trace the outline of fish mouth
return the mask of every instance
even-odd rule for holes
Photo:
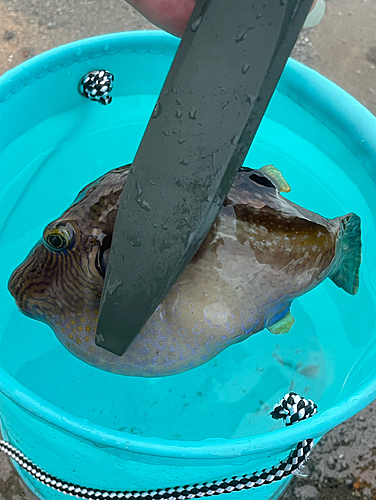
[[[9,279],[7,287],[8,287],[8,290],[12,296],[16,301],[17,303],[22,287],[21,277],[19,274],[16,269],[12,274]]]
[[[40,311],[37,311],[37,306],[28,307],[24,300],[25,294],[25,281],[22,277],[22,273],[20,273],[18,267],[12,274],[8,282],[8,290],[14,299],[18,308],[24,315],[33,319],[38,319],[40,315]]]

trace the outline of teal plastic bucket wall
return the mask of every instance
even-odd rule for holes
[[[229,348],[205,365],[181,375],[152,379],[122,377],[99,371],[70,355],[47,327],[20,314],[6,288],[7,279],[41,235],[43,227],[61,213],[85,184],[115,167],[132,161],[179,42],[176,38],[155,31],[111,35],[85,40],[52,50],[17,67],[0,78],[0,262],[1,323],[0,328],[0,407],[3,436],[41,467],[61,479],[89,487],[112,490],[141,490],[188,484],[250,473],[276,463],[301,439],[319,437],[376,399],[375,285],[376,281],[376,118],[341,89],[313,71],[291,60],[286,68],[245,164],[255,169],[271,162],[281,169],[293,190],[288,196],[295,202],[330,218],[354,211],[362,217],[364,251],[359,294],[352,298],[329,281],[293,303],[292,312],[297,321],[289,334],[277,337],[265,331]],[[268,416],[274,404],[290,389],[319,403],[319,415],[288,429]],[[78,80],[90,70],[105,68],[116,76],[112,105],[105,107],[84,99],[77,91]],[[256,499],[276,496],[285,484],[275,484],[252,491],[231,494]],[[19,472],[39,496],[54,500],[65,496],[29,480],[25,472]]]

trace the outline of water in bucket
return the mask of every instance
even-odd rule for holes
[[[324,120],[327,109],[316,115],[309,94],[295,95],[296,89],[291,82],[308,76],[313,83],[317,77],[291,62],[275,96],[244,164],[254,169],[272,163],[281,170],[292,188],[288,199],[328,218],[355,212],[361,217],[363,232],[363,259],[360,288],[355,297],[345,293],[328,280],[306,295],[294,301],[291,311],[297,321],[288,335],[274,336],[266,330],[226,350],[209,362],[191,371],[169,377],[148,379],[115,375],[98,370],[73,357],[57,340],[48,326],[25,317],[18,311],[5,286],[10,274],[41,236],[43,228],[67,208],[83,186],[115,167],[132,162],[176,46],[170,37],[160,36],[163,47],[155,55],[139,49],[122,47],[124,35],[118,35],[110,51],[107,42],[98,42],[97,49],[101,56],[80,63],[81,54],[72,49],[76,63],[58,68],[68,81],[76,81],[92,67],[105,67],[115,73],[118,86],[111,106],[104,107],[88,102],[75,91],[61,103],[49,102],[45,109],[27,112],[17,104],[18,119],[9,114],[10,128],[0,140],[0,164],[2,179],[0,191],[0,234],[2,323],[0,327],[0,367],[20,391],[28,395],[28,412],[33,413],[33,397],[41,407],[38,418],[45,419],[45,408],[69,422],[100,436],[104,428],[107,436],[145,447],[162,439],[164,447],[184,445],[185,449],[205,448],[209,444],[232,444],[250,442],[252,438],[273,433],[283,425],[270,419],[269,413],[282,395],[292,390],[317,402],[322,413],[352,396],[364,381],[373,377],[376,351],[374,310],[376,301],[374,252],[375,240],[376,187],[369,167],[348,141],[345,128],[343,138]],[[30,98],[53,85],[56,73],[40,61],[41,78],[18,92],[25,105]],[[129,480],[134,489],[153,487],[148,479],[137,475]],[[12,438],[12,417],[4,411],[4,428]],[[2,104],[11,110],[15,94],[7,97]],[[43,460],[43,454],[38,446],[33,455]],[[160,476],[154,479],[159,488],[165,486]],[[239,456],[236,468],[248,462]],[[221,468],[216,464],[212,469],[222,477]],[[149,68],[149,79],[144,79],[145,66]],[[150,35],[143,35],[145,44],[150,44]],[[141,85],[126,86],[130,80]],[[110,446],[104,437],[102,446]],[[184,473],[187,484],[190,474]],[[186,456],[194,457],[192,450]]]
[[[265,430],[265,424],[274,428],[267,415],[280,394],[292,389],[320,401],[323,396],[331,403],[346,387],[346,375],[351,372],[354,362],[354,349],[362,349],[370,339],[374,325],[371,319],[367,327],[359,331],[355,311],[366,302],[373,301],[371,292],[363,282],[358,297],[349,297],[327,280],[320,288],[294,302],[293,308],[296,324],[288,335],[275,337],[266,331],[228,350],[206,365],[191,372],[169,379],[151,381],[110,376],[80,363],[80,381],[76,380],[77,360],[59,346],[49,327],[22,317],[14,307],[8,321],[8,329],[13,330],[15,321],[21,325],[15,345],[19,350],[16,363],[8,349],[1,348],[1,363],[12,363],[11,374],[32,390],[42,390],[44,398],[53,392],[52,402],[86,417],[87,399],[97,399],[98,406],[90,410],[90,420],[118,429],[149,436],[160,435],[160,417],[172,413],[179,416],[170,427],[163,426],[162,437],[194,440],[218,436],[216,422],[221,424],[221,436],[228,438],[248,436]],[[6,195],[14,201],[4,208],[9,214],[2,228],[2,252],[12,257],[13,266],[22,260],[47,223],[57,217],[71,202],[82,186],[120,164],[132,161],[157,95],[134,95],[118,98],[115,105],[98,111],[112,126],[98,130],[96,120],[83,126],[87,103],[64,114],[55,115],[30,129],[5,152],[14,159],[16,151],[22,152],[22,174],[9,185]],[[342,194],[354,192],[355,184],[338,168],[333,170],[333,161],[323,156],[312,163],[313,150],[286,127],[268,118],[245,164],[258,168],[269,162],[279,166],[292,186],[291,199],[319,213],[334,217],[360,207],[364,197],[338,196],[327,190],[332,181]],[[39,369],[45,358],[54,366],[55,375],[50,384],[42,383],[47,375]],[[115,411],[107,398],[113,399],[106,387],[115,390],[119,404]],[[212,407],[204,422],[194,422],[194,415]],[[144,426],[140,421],[140,407],[146,399],[151,405],[143,411]],[[41,346],[33,349],[35,357],[30,357],[30,341],[35,346],[36,340]],[[295,152],[287,156],[285,149],[293,143]],[[5,331],[4,338],[15,342],[14,335]],[[335,367],[336,355],[342,359],[341,367]],[[130,122],[116,125],[124,115]],[[304,156],[310,159],[311,168],[305,167]],[[123,394],[133,395],[132,406],[128,395],[124,405]],[[46,137],[52,142],[46,151]],[[33,209],[32,220],[28,216],[31,205]],[[166,393],[162,402],[157,393]],[[27,363],[21,358],[25,348]],[[126,155],[116,146],[121,143]],[[111,410],[111,420],[104,409]],[[41,151],[34,159],[36,149]],[[7,269],[9,277],[12,263]]]

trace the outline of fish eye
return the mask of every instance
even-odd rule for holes
[[[95,264],[98,271],[101,276],[104,277],[106,273],[109,256],[112,239],[112,235],[106,234],[102,241],[101,246],[97,254]]]
[[[72,241],[72,235],[68,228],[59,226],[57,227],[47,227],[44,232],[43,237],[43,242],[47,249],[53,252],[60,252],[66,249],[71,245]]]
[[[46,240],[47,245],[52,248],[56,250],[61,250],[65,248],[66,248],[66,240],[63,235],[59,234],[49,234],[51,235],[47,235]]]

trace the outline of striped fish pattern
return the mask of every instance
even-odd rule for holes
[[[293,300],[317,286],[327,277],[350,294],[356,294],[359,282],[359,267],[361,258],[360,219],[354,213],[328,220],[291,202],[280,194],[290,189],[282,174],[270,165],[259,170],[241,169],[210,232],[192,260],[125,353],[119,357],[97,346],[95,340],[99,308],[119,199],[129,171],[129,165],[113,170],[86,186],[78,195],[74,202],[61,216],[46,227],[42,238],[31,251],[25,260],[12,274],[8,286],[20,310],[29,317],[47,323],[64,346],[74,355],[98,368],[119,374],[150,377],[176,374],[196,367],[208,361],[229,346],[267,328],[274,334],[287,333],[294,321],[290,309]]]

